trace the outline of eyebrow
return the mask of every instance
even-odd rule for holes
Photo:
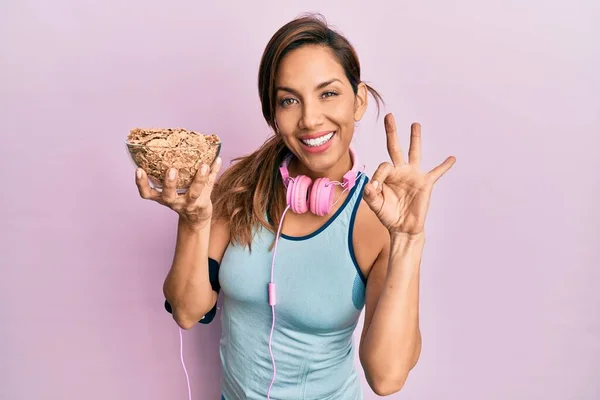
[[[324,88],[337,81],[341,83],[340,79],[335,78],[321,83],[316,86],[315,90],[319,90]],[[276,92],[280,90],[292,93],[298,95],[297,91],[289,87],[283,86],[279,86],[277,87],[276,88]]]

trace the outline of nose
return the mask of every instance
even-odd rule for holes
[[[299,128],[306,130],[314,130],[323,123],[323,111],[318,103],[319,102],[304,102],[302,109],[302,114],[299,123]]]

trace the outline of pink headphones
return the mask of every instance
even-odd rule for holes
[[[324,216],[330,213],[334,203],[335,185],[339,185],[346,190],[350,190],[354,186],[361,171],[358,170],[358,164],[356,154],[351,148],[350,153],[353,164],[352,169],[347,172],[343,177],[343,183],[336,181],[331,181],[325,177],[316,179],[314,184],[310,178],[304,175],[299,175],[293,178],[289,176],[288,166],[293,154],[286,157],[280,167],[280,171],[284,184],[287,189],[286,198],[288,206],[296,213],[301,214],[306,212],[310,209],[313,214],[320,216]]]

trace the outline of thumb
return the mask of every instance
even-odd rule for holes
[[[380,185],[382,184],[376,181],[377,186],[374,186],[372,182],[368,182],[365,186],[363,193],[363,197],[368,206],[370,207],[373,212],[378,213],[382,207],[384,199]]]

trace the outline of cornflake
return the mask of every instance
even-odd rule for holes
[[[188,188],[201,165],[206,164],[210,166],[219,153],[220,146],[215,146],[221,142],[217,134],[202,134],[181,128],[153,128],[149,129],[135,128],[130,131],[127,139],[129,151],[136,165],[144,170],[153,184],[158,187],[163,187],[165,176],[169,168],[173,167],[178,170],[178,179],[175,186],[179,189]]]

